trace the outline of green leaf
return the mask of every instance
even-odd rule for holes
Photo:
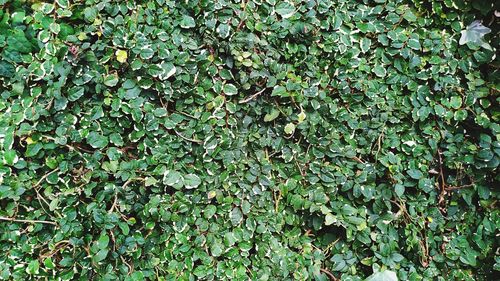
[[[382,78],[386,76],[386,70],[382,65],[378,64],[373,68],[373,73],[374,71],[375,75]]]
[[[273,121],[275,119],[279,116],[280,112],[279,110],[273,108],[270,113],[266,114],[264,117],[264,121],[267,122]]]
[[[465,30],[461,31],[461,37],[458,44],[462,45],[466,44],[470,42],[481,46],[487,49],[492,50],[492,48],[489,43],[485,42],[483,38],[485,35],[491,32],[491,29],[483,25],[480,20],[474,20]]]
[[[18,158],[17,154],[15,150],[6,150],[3,157],[4,163],[11,166],[18,162]]]
[[[118,76],[116,73],[114,74],[109,75],[104,78],[104,84],[107,86],[112,87],[116,86],[119,80],[118,77]]]
[[[109,143],[108,137],[98,133],[99,132],[90,132],[87,138],[88,143],[94,148],[99,149],[101,149],[107,146]]]
[[[144,280],[148,279],[267,280],[327,280],[329,273],[342,280],[395,279],[396,273],[404,280],[480,279],[500,267],[500,258],[496,258],[498,184],[497,173],[500,157],[496,50],[499,46],[495,8],[489,1],[438,0],[420,1],[383,0],[301,1],[174,1],[156,0],[134,1],[14,1],[0,0],[0,250],[0,280]],[[443,180],[449,188],[443,206],[439,206],[437,184]],[[423,250],[420,240],[428,239]]]
[[[112,133],[109,137],[110,142],[115,145],[118,146],[122,146],[124,143],[123,139],[121,135],[117,133]]]
[[[107,257],[109,250],[105,249],[101,249],[93,256],[92,257],[93,262],[98,263],[102,261]]]
[[[223,38],[227,38],[230,34],[230,26],[226,24],[222,23],[217,27],[217,31],[219,35]]]
[[[213,217],[216,212],[217,209],[216,206],[212,205],[209,205],[205,208],[204,213],[204,217],[207,219],[209,219]]]
[[[232,225],[237,226],[235,225],[239,225],[242,221],[243,219],[243,215],[241,211],[238,207],[234,207],[236,208],[233,208],[230,214],[230,218]]]
[[[371,276],[364,280],[367,281],[398,281],[398,279],[396,273],[392,271],[388,270],[383,270],[385,271],[381,271],[373,273]]]
[[[19,29],[13,29],[15,30],[10,30],[12,31],[11,35],[7,37],[7,43],[8,47],[13,49],[20,53],[26,54],[31,52],[33,47],[31,43],[28,39],[23,31]]]
[[[97,17],[97,14],[98,12],[96,7],[86,7],[83,12],[84,13],[84,17],[86,21],[91,23],[94,22]]]
[[[62,8],[68,8],[69,6],[69,0],[56,0],[56,3]]]
[[[32,157],[38,154],[38,152],[42,149],[43,145],[40,143],[35,143],[31,144],[28,144],[28,145],[25,152],[25,156],[28,157]]]
[[[466,264],[471,266],[475,266],[477,265],[477,261],[478,253],[475,251],[471,249],[469,249],[466,251],[461,255],[460,256],[460,261],[461,261]]]
[[[44,264],[47,269],[55,269],[56,267],[54,263],[53,262],[51,257],[49,257],[44,260]]]
[[[271,96],[279,96],[284,97],[288,96],[288,94],[285,87],[281,86],[275,86],[272,91]]]
[[[410,177],[417,180],[422,178],[423,177],[423,173],[420,170],[416,169],[411,169],[407,172],[410,176]]]
[[[417,16],[415,15],[411,9],[406,9],[405,13],[403,14],[403,18],[410,22],[413,22],[417,21]]]
[[[102,234],[97,242],[97,247],[100,249],[106,249],[108,246],[109,242],[109,238],[106,234]]]
[[[38,260],[33,260],[29,262],[26,269],[26,272],[31,275],[34,275],[39,273],[39,270],[40,266]]]
[[[331,213],[327,213],[329,214],[326,214],[325,219],[325,225],[327,226],[337,222],[337,218],[333,215]]]
[[[419,39],[416,39],[412,38],[408,40],[408,46],[413,49],[416,50],[420,50],[421,48],[421,46],[418,40]]]
[[[400,184],[396,184],[395,187],[395,191],[396,195],[400,197],[403,196],[405,189],[404,185]]]
[[[455,109],[459,109],[462,105],[462,98],[459,96],[453,96],[452,98],[451,96],[450,102],[450,106]]]
[[[151,59],[154,55],[154,50],[149,47],[143,47],[140,52],[140,57],[143,59]]]
[[[15,66],[10,63],[4,60],[0,60],[0,77],[7,77],[9,78],[14,76],[15,72]]]
[[[298,115],[298,122],[299,124],[303,122],[306,118],[306,115],[304,111],[301,111]]]
[[[468,115],[467,111],[463,109],[461,109],[457,110],[454,114],[454,120],[458,121],[462,121],[466,120],[466,119]]]
[[[279,1],[275,8],[276,13],[280,15],[282,17],[286,19],[287,18],[289,18],[294,15],[295,11],[295,9],[293,5],[289,2],[285,1]]]
[[[223,245],[221,243],[217,242],[215,242],[210,248],[211,255],[215,257],[219,257],[223,252]]]
[[[46,181],[50,184],[57,184],[59,181],[59,174],[57,173],[51,173],[51,174],[47,176]]]
[[[146,187],[151,186],[155,186],[157,184],[158,180],[153,177],[146,177],[145,184]]]
[[[193,174],[188,174],[184,176],[184,185],[186,188],[187,189],[192,189],[196,188],[201,184],[201,180],[197,175]]]
[[[176,74],[176,68],[172,63],[168,62],[169,63],[164,63],[161,65],[163,72],[160,76],[159,76],[161,80],[165,80]]]
[[[128,235],[130,233],[130,229],[127,223],[121,222],[119,223],[118,224],[118,225],[124,235]]]
[[[172,186],[178,183],[183,181],[183,179],[181,173],[177,171],[171,170],[167,170],[164,175],[163,179],[163,183],[169,186]]]
[[[367,38],[362,38],[360,42],[361,51],[364,53],[367,53],[365,52],[369,51],[371,44],[371,40]]]
[[[76,86],[78,87],[74,87],[69,90],[68,91],[68,100],[71,101],[75,101],[77,100],[84,95],[84,88],[82,87]]]
[[[236,95],[238,92],[237,87],[232,84],[225,84],[223,88],[224,93],[229,96],[234,95]]]
[[[194,18],[191,18],[193,17],[187,15],[183,15],[180,25],[182,28],[186,28],[187,29],[192,28],[196,26]]]

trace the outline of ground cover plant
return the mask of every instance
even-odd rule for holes
[[[499,8],[492,1],[440,0],[298,0],[138,1],[98,0],[0,1],[0,280],[464,280],[494,280],[500,269],[498,237],[498,170],[500,151],[498,45]]]

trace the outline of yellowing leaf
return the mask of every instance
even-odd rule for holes
[[[207,198],[210,199],[214,198],[216,196],[216,192],[214,191],[209,191],[207,195]]]
[[[125,63],[127,59],[128,55],[126,51],[122,50],[117,50],[115,54],[116,54],[116,59],[121,63]]]
[[[294,133],[295,129],[295,125],[293,123],[289,123],[285,126],[284,130],[286,134],[290,134],[289,135]]]
[[[306,114],[302,111],[298,114],[298,123],[302,123],[306,118]]]
[[[84,32],[80,32],[78,36],[78,39],[81,41],[83,41],[87,39],[88,38],[86,34]]]

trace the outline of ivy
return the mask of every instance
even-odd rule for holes
[[[499,227],[498,192],[500,153],[500,130],[498,108],[498,5],[486,0],[398,0],[278,1],[272,0],[180,1],[158,0],[130,1],[107,0],[47,1],[0,0],[0,279],[13,280],[395,280],[492,280],[500,267],[497,233]]]

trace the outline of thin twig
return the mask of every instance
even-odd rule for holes
[[[164,103],[162,98],[160,95],[159,98],[161,104],[164,109],[168,111],[168,105],[164,105],[166,104]]]
[[[350,158],[352,159],[359,163],[364,164],[366,163],[361,159],[356,156],[354,156]]]
[[[113,203],[111,207],[108,211],[108,213],[112,213],[117,206],[118,200],[118,191],[115,191],[114,199]],[[125,182],[121,188],[122,188],[123,191],[132,181],[137,180],[142,181],[146,179],[142,178],[138,177],[140,178],[130,178]]]
[[[375,157],[376,161],[378,161],[378,156],[381,149],[381,144],[383,136],[384,138],[385,127],[384,127],[377,140],[377,151]]]
[[[326,274],[329,278],[331,280],[336,281],[340,279],[337,278],[329,271],[327,269],[321,268],[320,271]]]
[[[42,260],[46,258],[54,256],[58,251],[65,248],[69,245],[71,245],[69,241],[70,240],[63,240],[54,244],[54,250],[49,250],[45,252],[40,255],[40,259]]]
[[[403,214],[404,219],[406,219],[406,222],[413,222],[414,220],[408,212],[406,207],[403,202],[399,199],[398,198],[399,202],[394,200],[391,200],[389,201],[395,204],[400,208],[400,210]],[[397,217],[398,217],[397,213],[396,216]]]
[[[116,241],[115,236],[112,229],[109,230],[111,238],[113,245],[113,251],[116,252]]]
[[[331,248],[335,246],[338,242],[339,240],[340,242],[341,237],[338,238],[334,241],[328,245],[324,251],[325,255],[325,257],[329,257],[331,254]]]
[[[237,27],[236,31],[239,31],[241,29],[245,22],[245,18],[242,16],[241,20]],[[246,1],[243,0],[242,2],[243,10],[241,13],[245,13],[247,5],[246,6]]]
[[[125,263],[129,269],[129,271],[127,275],[131,275],[129,274],[133,273],[133,267],[128,263],[126,261],[124,257],[120,255],[120,257],[123,263]]]
[[[117,206],[118,196],[118,191],[115,191],[114,200],[112,205],[108,212],[108,213],[112,213],[116,207]],[[130,178],[123,184],[122,189],[124,189],[132,182],[133,178]]]
[[[282,195],[281,190],[278,190],[278,194],[276,197],[274,190],[273,192],[273,196],[275,200],[275,213],[278,213],[279,209],[279,203],[281,199]]]
[[[429,263],[429,256],[427,239],[425,233],[422,233],[423,229],[420,231],[421,239],[419,242],[423,256],[421,257],[420,258],[420,262],[424,268],[428,267]]]
[[[249,102],[254,99],[256,98],[266,90],[268,88],[263,88],[263,89],[252,95],[240,101],[239,100],[239,104],[243,104]]]
[[[294,156],[295,163],[300,172],[301,176],[304,177],[307,175],[300,166],[296,158]]]
[[[46,224],[57,225],[57,223],[53,221],[39,220],[38,220],[18,219],[6,217],[0,216],[0,220],[3,221],[19,222],[26,223],[39,223]]]
[[[444,174],[443,169],[443,163],[440,150],[439,148],[437,152],[439,163],[439,176],[441,180],[440,189],[440,193],[438,199],[438,203],[441,207],[443,204],[445,199],[444,198],[446,194],[446,183]]]
[[[185,112],[181,111],[174,111],[174,113],[178,113],[190,118],[197,120],[200,118],[195,117],[195,116]]]
[[[199,140],[188,138],[184,136],[180,133],[176,131],[175,132],[176,134],[183,139],[187,141],[188,141],[200,144],[201,143],[203,142],[200,140]]]
[[[36,188],[50,175],[55,172],[59,171],[59,168],[55,168],[55,169],[41,177],[40,180],[32,187]]]
[[[40,179],[33,187],[37,195],[37,199],[39,202],[43,210],[50,216],[50,213],[46,211],[46,210],[41,201],[42,201],[48,206],[50,206],[50,204],[40,193],[38,189],[38,188],[45,179],[50,175],[55,172],[59,171],[59,168],[57,168],[55,169],[41,177]],[[53,211],[60,217],[62,217],[62,215],[56,210]]]
[[[473,187],[475,185],[472,183],[470,184],[468,184],[460,186],[447,186],[446,189],[447,190],[449,191],[462,189],[465,188]]]
[[[115,192],[114,199],[113,203],[111,207],[108,211],[108,213],[112,213],[117,205],[118,197],[118,192]]]
[[[76,152],[81,158],[83,158],[86,163],[88,163],[88,161],[87,159],[83,157],[83,154],[78,150],[81,150],[87,153],[92,153],[94,152],[87,149],[79,147],[75,147],[71,145],[67,144],[62,145],[69,149],[68,150]],[[57,145],[56,139],[50,136],[43,135],[42,137],[43,137],[56,143]]]
[[[54,97],[52,97],[49,101],[46,107],[44,108],[48,111],[49,111],[53,103],[54,99]]]

